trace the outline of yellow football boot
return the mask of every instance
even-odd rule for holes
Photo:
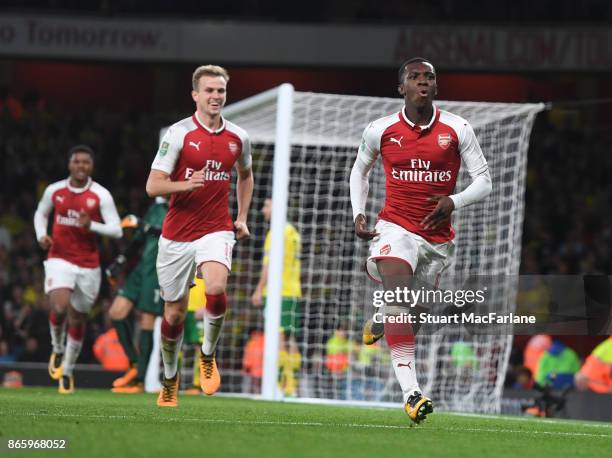
[[[50,377],[54,380],[58,380],[61,378],[63,371],[62,364],[63,354],[59,354],[52,351],[49,361],[48,366],[48,370]]]
[[[68,376],[62,373],[62,374],[58,381],[58,392],[61,394],[70,394],[74,393],[75,389],[74,384],[74,379],[73,375]]]
[[[414,423],[417,424],[426,419],[427,415],[433,412],[433,404],[432,400],[417,391],[408,397],[407,401],[404,407],[405,412]]]
[[[365,345],[372,345],[382,338],[384,335],[384,324],[376,322],[372,319],[370,319],[365,322],[363,329],[362,336],[362,340]]]

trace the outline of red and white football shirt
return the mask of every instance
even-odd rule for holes
[[[251,157],[250,142],[247,134],[244,130],[232,123],[223,119],[220,129],[212,131],[197,119],[197,113],[172,125],[164,136],[151,168],[168,173],[172,181],[187,181],[194,171],[205,169],[205,185],[190,192],[173,194],[169,202],[169,210],[163,224],[162,235],[166,239],[183,242],[193,241],[213,232],[222,231],[233,231],[233,225],[229,210],[229,195],[232,170],[236,162],[241,171],[251,168]]]
[[[99,256],[96,240],[96,233],[117,238],[121,237],[122,233],[119,216],[113,198],[108,190],[90,178],[86,186],[82,188],[75,188],[71,186],[68,179],[62,180],[49,185],[45,190],[35,213],[34,220],[36,235],[38,240],[47,234],[48,217],[53,209],[52,242],[47,258],[60,258],[80,267],[89,268],[95,268],[99,266]],[[91,225],[89,229],[79,226],[79,211],[85,211],[91,217]]]
[[[373,164],[380,153],[382,157],[386,180],[386,198],[384,207],[379,214],[379,218],[396,224],[411,232],[419,235],[433,243],[443,243],[454,238],[454,231],[449,221],[436,229],[425,230],[419,223],[436,207],[437,202],[428,202],[429,198],[435,195],[451,195],[455,187],[462,159],[473,178],[481,174],[488,174],[488,166],[472,128],[466,120],[456,115],[434,107],[433,117],[427,126],[415,126],[405,115],[403,110],[397,113],[374,121],[365,129],[359,151],[360,158],[367,164]]]

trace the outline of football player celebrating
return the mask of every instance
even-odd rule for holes
[[[413,58],[403,63],[399,70],[398,92],[404,99],[404,107],[401,111],[374,121],[366,127],[350,177],[350,188],[356,236],[371,242],[366,268],[372,278],[382,283],[385,290],[410,287],[413,277],[429,284],[436,284],[441,274],[451,265],[454,255],[454,231],[451,225],[451,214],[453,210],[484,199],[491,191],[492,187],[488,166],[472,128],[467,121],[458,116],[435,107],[432,102],[437,93],[436,73],[432,64],[423,58]],[[385,335],[391,354],[394,371],[402,389],[405,412],[417,424],[433,411],[433,402],[422,394],[417,381],[415,362],[415,338],[411,324],[390,319],[378,324],[369,319],[364,328],[364,342],[369,345]],[[368,176],[379,155],[382,157],[386,182],[386,200],[373,231],[368,229],[365,213],[365,206],[369,188]],[[472,179],[472,183],[460,193],[453,194],[462,159]],[[386,303],[385,315],[398,315],[408,312],[406,308],[397,303]]]
[[[226,70],[219,66],[207,65],[196,69],[192,78],[192,97],[196,105],[195,114],[171,126],[163,138],[151,168],[146,187],[149,196],[171,195],[168,212],[163,225],[157,260],[157,270],[161,295],[165,302],[161,331],[164,376],[157,404],[161,407],[176,407],[179,384],[177,366],[184,330],[184,322],[187,310],[189,286],[195,271],[206,283],[206,308],[204,316],[204,337],[200,357],[200,381],[202,389],[208,396],[214,394],[220,386],[220,377],[215,358],[215,350],[222,327],[227,306],[226,288],[235,241],[249,236],[246,220],[253,189],[250,144],[247,132],[222,117],[221,112],[226,100],[226,89],[229,78]],[[238,212],[236,220],[232,222],[229,211],[230,178],[234,167],[238,170],[237,191]]]
[[[45,273],[45,291],[52,307],[49,315],[52,349],[49,364],[49,373],[52,378],[59,381],[59,392],[63,394],[73,393],[74,389],[73,369],[82,347],[86,318],[99,292],[101,276],[96,238],[96,234],[117,238],[122,236],[119,216],[110,192],[93,180],[94,152],[88,145],[77,145],[70,149],[68,166],[70,174],[68,178],[49,185],[45,190],[34,215],[34,222],[37,240],[42,249],[49,251],[44,265]],[[54,213],[51,236],[47,235],[48,219],[52,209]],[[66,315],[68,329],[66,338]]]

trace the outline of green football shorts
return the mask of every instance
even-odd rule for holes
[[[195,317],[195,312],[191,311],[188,311],[185,319],[184,326],[184,343],[189,345],[193,345],[202,343],[202,336],[198,327],[197,321]]]
[[[283,297],[281,305],[281,315],[280,326],[286,336],[295,335],[300,325],[301,311],[300,298],[290,297]],[[266,304],[268,298],[264,298]]]
[[[155,271],[147,273],[140,262],[133,271],[129,274],[123,287],[118,291],[118,295],[127,298],[135,304],[137,310],[159,316],[163,315],[164,307],[164,300],[160,297],[158,280]]]

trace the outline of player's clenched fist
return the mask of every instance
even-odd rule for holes
[[[248,228],[245,222],[237,220],[234,222],[234,226],[236,234],[236,239],[239,240],[246,238],[250,236],[250,233]]]
[[[43,250],[48,250],[51,246],[53,243],[53,241],[51,237],[47,235],[46,235],[42,237],[37,241]]]
[[[188,186],[188,191],[192,191],[203,186],[204,186],[204,178],[206,170],[206,168],[203,168],[203,169],[193,172],[188,181],[187,180]]]
[[[367,227],[366,217],[362,214],[359,214],[355,220],[355,232],[358,237],[364,240],[370,240],[379,235],[375,230],[370,231]]]
[[[88,229],[90,228],[91,224],[91,219],[90,215],[83,210],[81,209],[79,213],[79,225]]]
[[[454,201],[447,196],[440,195],[436,195],[428,199],[428,202],[436,202],[437,204],[435,208],[421,221],[421,225],[427,230],[435,230],[448,220],[454,208]]]

